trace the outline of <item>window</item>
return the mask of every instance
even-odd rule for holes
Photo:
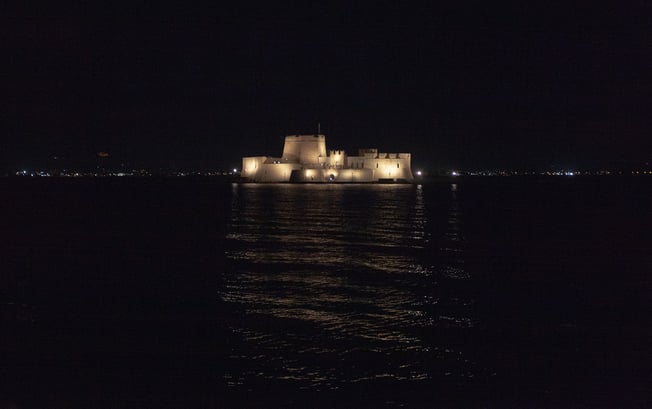
[[[399,168],[399,163],[397,163],[397,168]]]

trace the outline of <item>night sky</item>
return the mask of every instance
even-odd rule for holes
[[[3,48],[1,114],[0,167],[51,166],[55,155],[70,164],[94,162],[98,151],[110,152],[112,160],[150,167],[228,168],[241,163],[241,155],[280,154],[284,134],[315,133],[319,122],[329,147],[356,153],[358,147],[376,147],[383,151],[412,151],[413,165],[431,168],[531,168],[607,166],[617,164],[644,164],[652,159],[652,4],[634,1],[605,7],[590,2],[586,8],[563,2],[534,6],[525,1],[499,7],[492,2],[411,3],[378,1],[333,7],[319,4],[263,5],[252,2],[232,7],[215,2],[209,6],[133,3],[129,8],[91,5],[70,10],[2,7],[0,21]]]

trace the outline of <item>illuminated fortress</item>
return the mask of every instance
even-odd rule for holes
[[[360,149],[357,156],[349,156],[342,150],[326,150],[325,135],[286,135],[282,157],[258,156],[244,157],[242,165],[242,176],[245,181],[256,182],[306,182],[311,183],[328,182],[351,183],[384,182],[410,182],[414,179],[410,168],[411,158],[410,153],[383,153],[374,148],[366,149]]]

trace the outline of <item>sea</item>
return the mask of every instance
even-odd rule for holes
[[[0,178],[0,408],[629,408],[652,407],[652,177],[576,176],[572,177],[467,177],[432,179],[419,184],[239,184],[217,178]]]

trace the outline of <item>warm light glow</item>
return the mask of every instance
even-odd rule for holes
[[[387,178],[397,180],[413,180],[413,174],[410,169],[410,154],[386,153],[378,156],[375,151],[366,153],[364,157],[360,156],[348,157],[344,150],[331,150],[326,156],[325,145],[325,138],[321,135],[318,139],[311,135],[301,135],[297,136],[286,136],[283,154],[283,159],[265,156],[249,157],[243,158],[243,164],[241,169],[234,168],[233,174],[242,174],[244,180],[255,182],[290,182],[293,171],[301,171],[297,181],[318,182],[332,181],[343,182],[372,182]]]
[[[394,164],[385,164],[383,167],[383,176],[391,177],[393,173],[392,171],[396,168],[392,165]]]

